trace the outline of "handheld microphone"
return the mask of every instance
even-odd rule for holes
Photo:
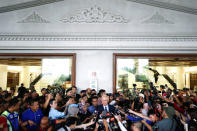
[[[103,119],[104,118],[105,118],[107,113],[108,112],[104,111],[100,114],[99,118]]]

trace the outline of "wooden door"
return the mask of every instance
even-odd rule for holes
[[[193,90],[196,85],[197,87],[197,74],[190,74],[190,89],[192,89]]]
[[[19,73],[14,73],[8,72],[7,75],[7,87],[14,88],[16,88],[17,85],[19,85]]]

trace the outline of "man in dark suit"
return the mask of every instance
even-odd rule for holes
[[[102,96],[102,104],[98,106],[98,108],[97,109],[99,114],[103,113],[105,111],[106,113],[110,112],[108,113],[114,113],[115,111],[115,107],[111,105],[107,104],[109,103],[109,97],[107,96]]]

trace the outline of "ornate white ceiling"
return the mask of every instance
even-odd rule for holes
[[[65,41],[82,40],[121,40],[134,41],[143,39],[143,41],[191,41],[197,41],[197,12],[195,9],[184,7],[181,5],[185,1],[181,0],[141,0],[36,0],[32,1],[20,0],[16,0],[11,7],[10,4],[10,0],[7,4],[8,8],[0,7],[0,40],[26,40],[30,41],[35,40],[41,41],[46,40],[67,40]],[[7,0],[0,0],[0,4],[4,2]],[[32,6],[30,2],[35,2]],[[165,2],[167,4],[161,4],[161,2]],[[3,6],[7,6],[5,2]],[[175,2],[177,2],[175,7]]]
[[[127,1],[139,3],[148,5],[157,7],[169,9],[173,10],[182,11],[187,13],[196,14],[197,16],[197,10],[196,12],[197,6],[197,1],[195,0],[127,0]],[[0,13],[6,12],[23,9],[25,8],[29,8],[42,5],[53,3],[56,2],[65,1],[67,0],[0,0]],[[93,2],[95,1],[93,0],[92,0]]]

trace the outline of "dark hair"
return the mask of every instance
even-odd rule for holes
[[[0,105],[2,105],[6,104],[6,101],[4,99],[0,98]]]
[[[76,86],[72,86],[71,89],[73,88],[77,89],[77,87]]]
[[[38,99],[32,99],[29,101],[29,105],[31,106],[35,103],[33,102],[38,102]]]
[[[9,101],[8,109],[9,108],[13,106],[17,105],[17,104],[19,101],[17,97],[13,98]]]
[[[42,92],[44,90],[46,90],[46,88],[42,88],[41,91]]]
[[[97,96],[93,96],[91,99],[91,100],[95,99],[99,99],[98,98]]]
[[[98,96],[100,97],[102,93],[107,92],[103,89],[102,89],[100,90],[99,91]]]
[[[73,89],[71,88],[70,88],[66,90],[66,94],[67,93]]]
[[[81,90],[80,93],[86,93],[86,90]]]
[[[4,97],[5,97],[5,99],[9,97],[11,97],[11,93],[6,93]]]
[[[51,99],[49,102],[49,105],[53,104],[53,101],[55,101],[55,99]]]
[[[114,95],[115,99],[118,97],[120,97],[120,94],[119,93],[115,93]]]
[[[69,127],[70,126],[76,123],[77,122],[77,118],[75,117],[68,117],[66,120],[65,125]]]
[[[150,109],[148,112],[148,116],[153,115],[155,115],[156,114],[154,109]]]
[[[82,98],[87,96],[85,93],[82,97]]]
[[[31,93],[32,93],[36,92],[37,94],[36,90],[32,90]]]
[[[97,91],[94,89],[90,90],[93,91]]]
[[[99,93],[107,92],[103,89],[102,89],[98,91],[100,92]]]
[[[107,93],[107,96],[113,96],[113,94],[111,93]]]

